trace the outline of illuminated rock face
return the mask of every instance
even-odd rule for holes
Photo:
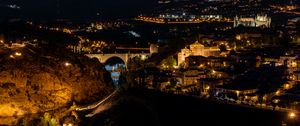
[[[113,91],[113,87],[108,84],[110,79],[106,77],[110,75],[103,69],[103,65],[96,60],[90,59],[86,57],[72,54],[67,51],[58,52],[47,52],[39,50],[25,48],[23,49],[9,49],[1,50],[0,69],[0,113],[1,117],[14,116],[18,116],[30,113],[42,112],[70,105],[74,102],[84,104],[92,103],[103,98]],[[10,55],[17,51],[23,54],[21,56],[11,58]]]

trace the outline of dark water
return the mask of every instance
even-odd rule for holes
[[[121,74],[121,71],[126,69],[124,68],[126,67],[125,64],[115,64],[113,65],[107,65],[106,64],[105,69],[111,73],[112,80],[115,86],[119,86],[119,78]]]

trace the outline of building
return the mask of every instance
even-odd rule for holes
[[[150,47],[150,54],[158,53],[159,51],[159,45],[157,44],[151,44]]]
[[[262,34],[258,33],[243,33],[241,34],[237,34],[236,36],[236,40],[240,40],[238,41],[245,39],[243,40],[248,40],[252,38],[255,38],[253,39],[262,37]]]
[[[235,97],[237,99],[239,99],[240,96],[248,96],[248,95],[250,96],[254,94],[259,90],[255,88],[251,89],[237,89],[223,88],[217,87],[219,88],[215,88],[213,92],[214,92],[214,96],[218,97],[221,96],[226,96],[230,98],[234,98]]]
[[[269,28],[271,25],[271,18],[266,15],[258,15],[254,18],[248,17],[247,18],[243,18],[236,16],[234,19],[234,27],[242,26],[249,27],[265,27]]]
[[[215,57],[209,56],[211,57],[195,56],[190,56],[185,58],[185,62],[187,65],[188,66],[194,68],[201,68],[210,67],[218,69],[220,68],[224,68],[228,66],[232,61],[231,60],[224,57]]]
[[[182,84],[186,86],[189,85],[195,85],[197,84],[199,79],[205,78],[206,76],[203,70],[197,69],[188,69],[184,71],[183,72],[182,80],[183,82]]]
[[[223,79],[219,78],[202,78],[198,80],[198,85],[199,83],[200,90],[202,94],[209,94],[209,91],[213,90],[218,86],[223,85],[224,82]]]
[[[220,50],[219,48],[215,46],[216,47],[205,47],[205,46],[201,44],[196,41],[196,42],[190,45],[189,48],[185,48],[181,50],[182,51],[178,53],[178,65],[182,64],[185,60],[187,57],[192,56],[201,56],[205,57],[214,56],[219,56],[220,54]]]
[[[286,67],[288,71],[286,72],[291,73],[299,69],[296,68],[298,68],[297,61],[297,56],[291,55],[284,55],[282,56],[267,56],[261,57],[259,56],[257,57],[259,64],[269,64],[273,66],[284,66]]]

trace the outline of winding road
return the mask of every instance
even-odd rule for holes
[[[109,100],[111,99],[119,93],[120,91],[121,90],[117,89],[105,98],[104,99],[97,102],[93,104],[87,106],[81,107],[77,107],[75,110],[79,112],[81,111],[94,110],[89,114],[85,115],[85,117],[91,117],[101,112],[103,112],[103,111],[108,109],[112,104],[113,103]]]

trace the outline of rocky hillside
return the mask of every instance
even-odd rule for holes
[[[103,69],[103,65],[95,59],[90,59],[87,57],[80,55],[73,54],[63,49],[55,49],[39,48],[28,46],[24,47],[12,48],[0,47],[0,118],[3,117],[20,116],[26,114],[43,112],[71,105],[74,103],[81,104],[86,104],[94,102],[106,96],[114,90],[110,83],[110,75]]]

